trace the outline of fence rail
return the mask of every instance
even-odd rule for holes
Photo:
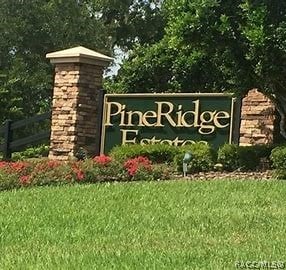
[[[8,160],[6,159],[11,159],[13,152],[20,150],[24,148],[28,145],[34,145],[38,142],[42,140],[50,138],[50,128],[47,130],[43,130],[35,134],[19,139],[13,139],[13,134],[15,130],[25,127],[28,125],[41,122],[42,121],[51,119],[51,112],[38,115],[25,119],[19,121],[15,121],[7,120],[4,125],[0,127],[0,135],[2,135],[3,133],[4,141],[0,146],[0,150],[3,154],[3,159]]]

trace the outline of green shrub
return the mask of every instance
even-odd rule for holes
[[[277,146],[279,147],[275,147],[272,151],[270,157],[273,164],[273,167],[276,169],[285,169],[286,171],[286,146]]]
[[[239,146],[238,149],[238,160],[239,168],[242,170],[248,171],[251,170],[255,170],[258,166],[260,162],[260,158],[255,150],[255,147],[251,146]]]
[[[239,167],[239,160],[238,147],[240,146],[233,144],[224,144],[223,146],[219,148],[218,153],[217,162],[222,164],[224,169],[228,171],[232,171],[238,169]]]
[[[200,172],[209,171],[213,169],[214,165],[215,157],[213,149],[207,144],[203,143],[196,143],[190,145],[179,147],[178,148],[180,152],[175,156],[174,161],[176,168],[179,172],[182,172],[183,159],[186,152],[190,152],[192,157],[191,156],[191,160],[188,165],[188,172],[192,173],[195,172]]]
[[[278,146],[272,150],[270,157],[270,158],[272,162],[274,170],[275,168],[274,175],[277,178],[283,179],[286,179],[286,146]]]
[[[22,160],[30,158],[32,158],[47,157],[49,152],[49,146],[44,144],[42,145],[37,146],[33,147],[30,147],[20,152],[14,152],[12,155],[12,159],[16,161],[17,160]]]
[[[146,154],[146,151],[142,145],[138,144],[131,144],[129,145],[122,145],[114,147],[109,154],[112,159],[122,162],[130,158],[133,158],[137,156],[146,156],[143,154]]]
[[[257,157],[259,159],[260,163],[259,165],[260,169],[270,169],[272,164],[270,157],[272,151],[275,147],[275,145],[271,144],[267,144],[263,145],[255,145],[251,147],[253,147]]]
[[[265,158],[269,160],[270,158],[271,152],[274,148],[274,145],[270,144],[265,144],[261,145],[255,145],[251,146],[255,152],[258,158]]]
[[[147,157],[153,162],[160,163],[169,162],[173,162],[174,158],[179,152],[179,147],[166,144],[155,144],[153,145],[148,145],[146,149],[147,153]]]
[[[233,144],[226,144],[219,148],[218,153],[218,157],[217,161],[222,164],[224,169],[228,171],[233,171],[238,169],[247,171],[250,170],[255,170],[258,166],[260,162],[260,158],[264,155],[262,148],[260,148],[256,146],[240,146]]]
[[[27,179],[27,182],[22,184],[31,186],[30,185],[40,186],[47,185],[61,185],[69,183],[75,182],[76,177],[74,174],[74,169],[72,165],[72,164],[64,162],[50,160],[46,159],[48,160],[42,160],[36,163],[34,168],[33,169],[33,170]]]
[[[123,181],[127,179],[128,179],[128,175],[121,162],[109,159],[107,162],[97,162],[96,160],[92,159],[87,159],[80,163],[80,169],[84,172],[85,176],[85,181],[91,183],[109,181]]]
[[[8,190],[19,187],[20,186],[19,179],[17,174],[10,173],[6,171],[0,170],[0,191],[7,190]]]
[[[110,155],[112,158],[118,161],[124,161],[130,158],[134,158],[138,156],[142,156],[146,157],[152,161],[152,162],[157,163],[171,162],[173,161],[175,156],[179,153],[179,147],[163,144],[145,145],[133,144],[131,145],[127,145],[117,146],[111,150]]]

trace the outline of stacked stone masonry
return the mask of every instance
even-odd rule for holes
[[[96,148],[95,144],[97,136],[101,135],[96,133],[98,122],[97,121],[99,92],[102,86],[102,78],[103,68],[92,65],[79,63],[66,63],[64,64],[57,64],[55,70],[55,79],[52,112],[51,144],[49,158],[67,160],[70,156],[74,156],[81,146],[85,148],[89,154],[93,154]]]
[[[275,114],[275,107],[269,98],[268,98],[256,89],[254,89],[249,91],[247,95],[243,98],[242,103],[241,114],[240,137],[239,145],[244,145],[267,144],[273,142],[273,137]]]

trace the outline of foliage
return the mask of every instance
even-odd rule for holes
[[[264,158],[268,160],[270,159],[271,152],[275,147],[275,145],[271,144],[263,144],[259,145],[255,145],[251,146],[256,154],[259,158]]]
[[[149,145],[145,145],[144,148],[146,149],[148,158],[153,162],[160,163],[168,162],[168,163],[172,162],[175,156],[179,151],[178,147],[167,144],[153,144]]]
[[[255,170],[260,163],[261,158],[269,158],[269,152],[268,147],[260,146],[240,146],[232,144],[226,144],[219,148],[218,153],[218,162],[222,164],[224,169],[228,171],[233,171],[238,169],[243,170]]]
[[[275,170],[275,174],[276,178],[282,179],[286,179],[286,146],[278,146],[272,150],[270,157],[273,165],[273,167]]]
[[[93,3],[93,7],[97,12],[101,12],[101,20],[112,29],[114,45],[115,44],[124,50],[128,50],[132,48],[134,44],[149,44],[159,40],[163,35],[163,29],[165,25],[165,20],[164,13],[161,9],[161,4],[162,0],[122,0],[118,1],[110,0],[99,0],[95,1],[88,1]]]
[[[133,180],[150,180],[148,181],[155,180],[159,180],[162,176],[158,170],[154,170],[149,159],[145,157],[139,156],[138,157],[131,159],[127,160],[124,164],[124,168],[127,170],[129,177]]]
[[[45,144],[44,144],[37,146],[33,147],[29,147],[26,149],[20,152],[14,152],[12,156],[12,159],[15,160],[23,160],[29,158],[36,158],[47,157],[49,152],[49,146]]]
[[[85,161],[79,164],[81,169],[81,170],[85,172],[85,181],[91,183],[109,181],[125,181],[129,178],[127,173],[125,169],[124,168],[122,163],[111,159],[110,157],[103,155],[91,159],[85,160]]]
[[[146,148],[139,144],[125,144],[127,145],[122,145],[116,146],[111,150],[110,155],[114,160],[123,161],[127,160],[129,158],[133,158],[137,156],[146,156]]]
[[[231,171],[237,170],[237,169],[246,171],[257,169],[260,164],[261,159],[269,160],[269,156],[273,146],[269,145],[240,146],[233,144],[226,144],[219,148],[217,152],[208,144],[200,143],[195,143],[195,144],[179,147],[162,144],[146,145],[132,144],[114,147],[110,154],[113,159],[119,161],[123,161],[140,156],[146,157],[153,162],[158,163],[166,162],[170,164],[174,161],[174,165],[178,171],[182,171],[183,158],[186,152],[190,152],[192,156],[190,163],[188,165],[189,172],[193,172],[208,171],[214,169],[214,164],[217,162],[222,164],[224,170]]]
[[[0,190],[5,190],[14,188],[19,187],[29,181],[29,175],[31,172],[34,164],[23,161],[13,162],[9,162],[1,161],[0,164]]]
[[[14,174],[0,168],[0,191],[7,190],[8,190],[19,187],[20,185],[19,178]]]
[[[49,160],[46,160],[36,163],[31,174],[26,176],[28,179],[26,183],[21,183],[28,186],[35,185],[35,186],[42,185],[60,185],[77,181],[76,180],[81,181],[80,175],[71,164],[67,164],[56,161]]]
[[[104,166],[108,165],[112,160],[111,157],[107,156],[106,156],[102,154],[102,155],[94,157],[94,161],[98,164]]]
[[[254,147],[252,146],[239,146],[238,149],[238,156],[239,168],[243,170],[255,170],[258,166],[260,162],[260,158],[257,154]]]
[[[162,7],[167,21],[163,38],[151,45],[140,45],[135,48],[124,63],[118,75],[113,84],[114,91],[123,92],[164,92],[168,91],[177,92],[224,92],[231,91],[243,96],[249,89],[258,88],[274,101],[281,116],[281,127],[282,134],[285,127],[286,93],[285,88],[286,32],[286,1],[259,0],[248,0],[203,1],[165,0]]]
[[[5,118],[18,119],[32,115],[39,112],[47,111],[49,104],[52,91],[52,67],[45,58],[46,53],[60,49],[78,45],[80,43],[91,48],[98,47],[104,50],[108,49],[103,44],[108,44],[99,31],[103,31],[103,26],[91,18],[88,14],[88,6],[80,1],[40,1],[32,0],[27,2],[21,1],[15,1],[1,0],[0,19],[0,31],[1,35],[0,42],[0,78],[1,82],[0,95],[1,99],[0,124]]]
[[[219,148],[218,153],[218,162],[222,164],[224,169],[228,171],[232,171],[237,169],[239,168],[239,164],[238,159],[239,161],[238,154],[238,146],[233,144],[226,144]]]
[[[14,188],[34,186],[53,185],[60,185],[76,183],[91,183],[107,181],[124,181],[147,180],[153,180],[166,179],[168,176],[163,167],[161,168],[153,166],[147,158],[139,157],[122,162],[115,161],[107,156],[102,155],[89,159],[75,161],[63,162],[45,159],[38,161],[34,161],[0,162],[0,190],[5,190]]]
[[[131,159],[127,160],[124,164],[124,168],[126,169],[129,175],[129,176],[134,177],[132,176],[136,175],[137,171],[141,169],[141,168],[150,172],[151,170],[151,164],[147,157],[138,156],[138,157]]]
[[[63,1],[53,0],[49,1],[39,0],[20,1],[16,0],[0,0],[0,123],[9,118],[13,120],[28,117],[37,113],[46,112],[50,108],[53,80],[53,68],[45,57],[46,53],[81,45],[106,54],[111,54],[116,45],[127,51],[135,42],[145,44],[158,40],[163,33],[162,29],[165,23],[163,16],[160,12],[160,0],[143,0],[86,0],[67,0]]]
[[[179,151],[179,148],[177,147],[165,144],[150,144],[146,145],[132,144],[134,145],[129,144],[129,145],[116,146],[111,150],[110,155],[112,157],[116,160],[123,161],[129,158],[133,158],[138,156],[142,156],[146,157],[152,161],[152,162],[159,163],[168,162],[172,162],[175,156]]]
[[[176,167],[178,171],[182,172],[183,168],[183,160],[184,156],[187,152],[191,154],[191,159],[189,163],[188,164],[188,172],[192,173],[195,172],[209,171],[209,170],[213,169],[215,161],[215,156],[213,150],[210,146],[210,145],[203,143],[194,143],[194,144],[183,146],[179,148],[180,152],[175,156],[174,161]]]

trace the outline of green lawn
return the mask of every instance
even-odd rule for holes
[[[0,193],[0,269],[149,269],[235,269],[234,265],[237,260],[251,260],[286,261],[286,181],[170,181],[168,182],[147,182],[80,185],[57,187],[34,188]]]

